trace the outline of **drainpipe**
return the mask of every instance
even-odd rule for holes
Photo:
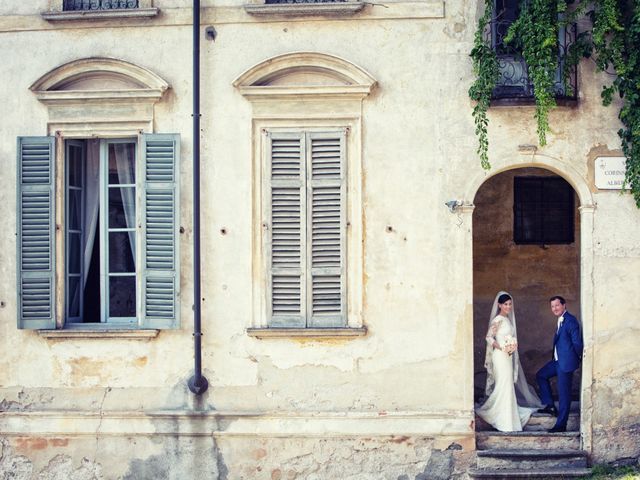
[[[208,388],[208,380],[202,375],[201,358],[201,273],[200,234],[200,70],[200,0],[193,0],[193,138],[193,234],[194,238],[193,251],[194,287],[194,330],[193,334],[194,342],[194,375],[188,380],[188,388],[196,395],[202,395]]]

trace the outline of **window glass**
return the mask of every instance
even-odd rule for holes
[[[66,289],[67,313],[70,321],[87,322],[109,322],[111,318],[136,317],[136,173],[136,142],[109,140],[89,141],[67,141],[67,188],[66,237],[67,253],[65,259],[67,276]]]

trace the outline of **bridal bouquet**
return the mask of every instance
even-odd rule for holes
[[[514,353],[517,349],[517,339],[510,335],[506,335],[503,344],[501,347],[501,349],[510,355]]]

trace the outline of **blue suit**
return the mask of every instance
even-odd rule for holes
[[[536,377],[540,389],[541,401],[547,406],[554,405],[549,379],[557,375],[557,385],[559,401],[558,416],[556,423],[557,427],[566,427],[570,410],[572,377],[573,373],[580,365],[583,348],[583,343],[580,325],[575,317],[566,310],[563,315],[564,320],[554,336],[554,347],[557,352],[557,362],[554,358],[539,370]]]

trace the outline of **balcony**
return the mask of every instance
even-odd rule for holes
[[[139,0],[63,0],[63,12],[84,11],[93,11],[114,10],[135,9],[139,8]]]
[[[535,103],[533,83],[530,78],[527,65],[521,53],[511,46],[503,42],[512,20],[502,20],[494,18],[490,25],[491,44],[496,52],[499,66],[499,77],[497,85],[493,92],[492,103],[499,105],[526,105]],[[570,105],[575,103],[577,99],[577,66],[570,68],[565,77],[565,62],[569,48],[575,42],[577,31],[575,23],[565,27],[561,27],[558,38],[559,49],[558,58],[558,68],[555,75],[555,85],[554,85],[556,100],[560,105]]]

